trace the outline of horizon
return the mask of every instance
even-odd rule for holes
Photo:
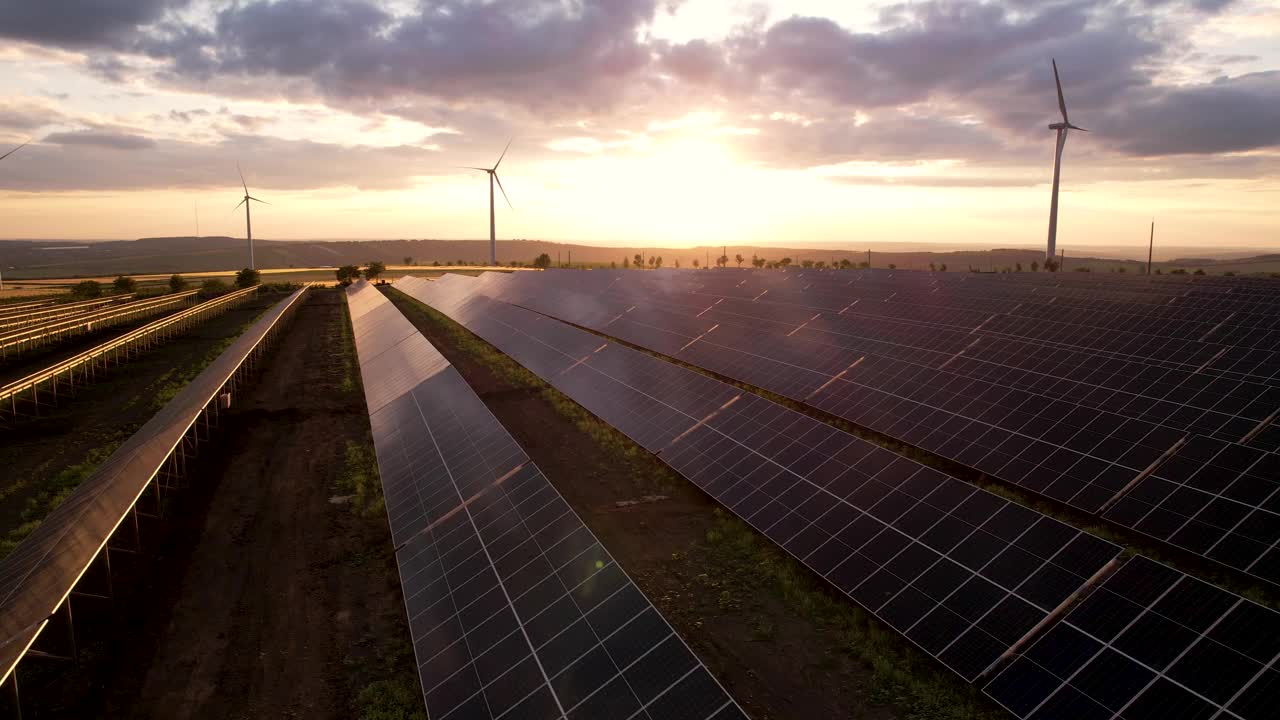
[[[1275,196],[1280,192],[1280,49],[1267,40],[1280,34],[1280,8],[1262,0],[1175,2],[1068,0],[1048,6],[932,0],[915,4],[701,0],[673,4],[644,0],[569,9],[560,3],[472,2],[448,0],[442,13],[425,13],[401,3],[162,1],[77,16],[60,0],[23,10],[0,10],[0,64],[12,84],[0,101],[0,152],[33,141],[0,164],[0,215],[13,235],[77,241],[191,235],[198,215],[202,235],[240,235],[238,160],[252,192],[273,204],[254,208],[255,232],[275,240],[431,236],[464,239],[488,230],[484,177],[455,166],[491,164],[514,137],[501,173],[514,210],[497,201],[497,237],[581,238],[600,245],[867,245],[867,241],[1031,248],[1045,243],[1057,108],[1051,60],[1056,58],[1071,119],[1091,132],[1072,133],[1064,154],[1057,243],[1070,249],[1140,246],[1152,217],[1165,247],[1204,247],[1230,236],[1232,248],[1276,248]],[[482,28],[485,42],[453,44]]]

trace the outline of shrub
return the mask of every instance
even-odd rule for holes
[[[256,269],[244,268],[236,274],[235,283],[237,287],[246,288],[260,284],[260,274]]]
[[[185,290],[188,286],[188,281],[179,274],[172,274],[168,281],[168,284],[170,291],[176,293]]]
[[[136,281],[129,277],[122,275],[116,278],[113,282],[113,291],[119,293],[132,293],[136,291],[137,287]]]
[[[83,299],[99,298],[103,293],[101,284],[96,281],[87,280],[79,283],[74,286],[71,291],[71,295],[76,298]]]

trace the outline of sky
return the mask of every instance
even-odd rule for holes
[[[255,238],[486,238],[489,200],[486,175],[459,166],[491,166],[511,140],[499,172],[511,206],[497,196],[498,237],[642,245],[950,243],[972,247],[1040,246],[1045,240],[1058,106],[1050,58],[1057,60],[1071,122],[1090,131],[1070,133],[1064,153],[1058,243],[1067,249],[1142,244],[1154,218],[1160,244],[1280,249],[1280,5],[1272,0],[1048,0],[880,2],[784,0],[0,0],[0,154],[27,140],[31,144],[0,162],[0,238],[101,239],[194,234],[244,236],[237,162],[254,195],[272,204],[254,206]]]

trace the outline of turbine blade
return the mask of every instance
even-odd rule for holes
[[[239,202],[233,209],[233,212],[248,201],[248,196],[247,196]]]
[[[1063,119],[1064,122],[1069,123],[1065,102],[1056,64],[1056,60],[1051,60],[1053,68],[1059,104]]]
[[[6,158],[19,150],[29,144],[29,141],[23,143],[20,145],[5,153],[4,155],[0,156],[0,161]]]
[[[1085,132],[1089,132],[1087,129],[1077,126],[1068,123],[1069,128],[1075,130],[1083,131]]]
[[[242,180],[242,186],[244,187],[246,198],[248,195],[247,184],[244,179],[243,174],[237,160],[237,170],[241,180]]]
[[[251,200],[264,204],[271,205],[271,203],[259,199],[255,197],[250,197],[247,199]]]
[[[493,168],[494,172],[498,169],[514,138],[511,138],[501,154],[499,159]]]
[[[484,172],[488,172],[492,171],[488,168],[486,168],[471,166],[455,166],[459,169],[470,169]]]
[[[498,186],[501,191],[504,198],[507,202],[510,209],[514,209],[503,187],[499,177],[496,172],[493,172],[493,177],[497,182]]]

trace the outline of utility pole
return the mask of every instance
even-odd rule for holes
[[[1060,258],[1058,266],[1058,270],[1061,272],[1065,272],[1065,249],[1060,250]]]
[[[570,248],[568,251],[567,249],[568,257],[568,265],[571,270],[572,268],[572,252]]]
[[[1156,218],[1151,218],[1151,240],[1147,240],[1147,275],[1151,274],[1151,252],[1156,246]]]
[[[727,267],[727,246],[723,246],[722,251],[721,262],[724,264],[721,266]]]
[[[560,270],[561,269],[563,268],[563,264],[561,260],[561,254],[559,250],[557,252],[557,266]]]
[[[867,249],[867,266],[869,270],[871,267],[871,249]]]
[[[706,257],[705,266],[708,270],[710,268],[709,257],[709,246],[706,250]]]

